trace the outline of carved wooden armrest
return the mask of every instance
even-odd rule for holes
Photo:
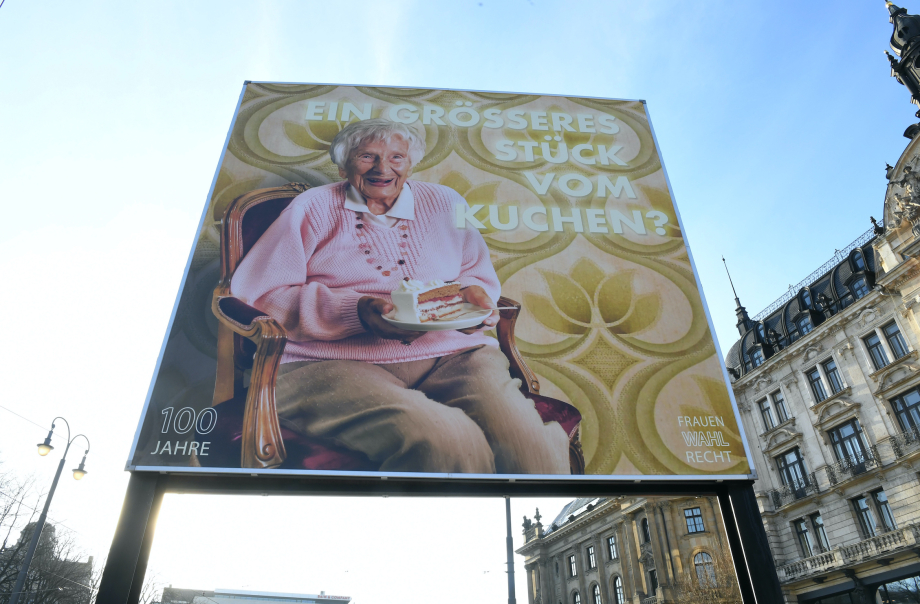
[[[220,323],[235,333],[250,340],[256,344],[249,387],[245,405],[242,436],[242,453],[241,466],[245,468],[267,468],[279,466],[286,457],[275,401],[275,383],[278,369],[287,338],[282,326],[264,313],[231,296],[218,295],[213,297],[212,310]]]
[[[500,348],[509,361],[511,376],[521,380],[522,384],[521,391],[525,394],[539,394],[539,382],[536,376],[526,364],[516,345],[514,335],[515,324],[520,311],[520,304],[512,299],[502,296],[498,302],[498,306],[507,309],[499,311],[501,317],[496,327]]]

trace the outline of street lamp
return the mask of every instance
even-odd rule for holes
[[[42,511],[33,531],[30,544],[16,580],[9,604],[17,604],[28,574],[29,568],[46,520],[49,507],[65,463],[70,446],[76,439],[82,437],[87,443],[87,448],[79,465],[73,472],[74,479],[79,480],[88,473],[84,468],[86,457],[90,449],[89,439],[84,434],[79,434],[70,439],[69,423],[62,417],[56,417],[52,422],[51,429],[43,442],[37,445],[39,455],[45,456],[55,448],[51,444],[51,439],[55,426],[55,422],[59,419],[64,422],[67,428],[67,445],[56,472]]]

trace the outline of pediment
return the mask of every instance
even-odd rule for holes
[[[774,382],[771,376],[766,374],[756,380],[753,385],[753,389],[755,393],[759,393],[762,390],[768,387]]]
[[[802,434],[792,429],[792,426],[778,428],[770,432],[763,436],[765,443],[763,450],[765,454],[770,455],[775,449],[786,448],[795,443],[800,442],[802,438]]]
[[[868,307],[859,312],[858,317],[858,321],[860,325],[864,327],[876,321],[880,314],[877,308],[873,307]]]
[[[851,400],[844,396],[839,396],[814,406],[813,410],[817,416],[815,425],[820,427],[826,424],[832,423],[850,416],[855,416],[861,404]]]
[[[804,361],[809,361],[815,358],[822,353],[825,349],[823,345],[819,344],[813,344],[804,348],[801,352]]]
[[[879,385],[878,393],[895,387],[915,376],[920,368],[915,362],[911,362],[916,359],[916,351],[912,351],[909,355],[878,372],[871,376]]]

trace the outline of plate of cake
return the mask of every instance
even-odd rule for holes
[[[477,326],[493,311],[464,302],[460,291],[461,285],[455,282],[446,282],[438,280],[423,282],[415,280],[404,280],[391,294],[391,299],[395,309],[382,317],[389,323],[400,328],[413,331],[431,331],[464,329]]]

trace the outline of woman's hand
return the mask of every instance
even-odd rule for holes
[[[357,310],[359,318],[363,326],[378,337],[386,339],[399,340],[404,344],[408,345],[416,339],[422,336],[425,332],[400,329],[383,320],[382,315],[392,311],[394,306],[382,299],[364,295],[357,303]]]
[[[497,307],[491,299],[482,287],[476,285],[472,285],[461,290],[461,294],[465,302],[487,309]],[[475,327],[459,330],[458,331],[467,334],[471,334],[493,328],[499,322],[499,311],[495,310],[490,315],[485,318],[481,324]]]

